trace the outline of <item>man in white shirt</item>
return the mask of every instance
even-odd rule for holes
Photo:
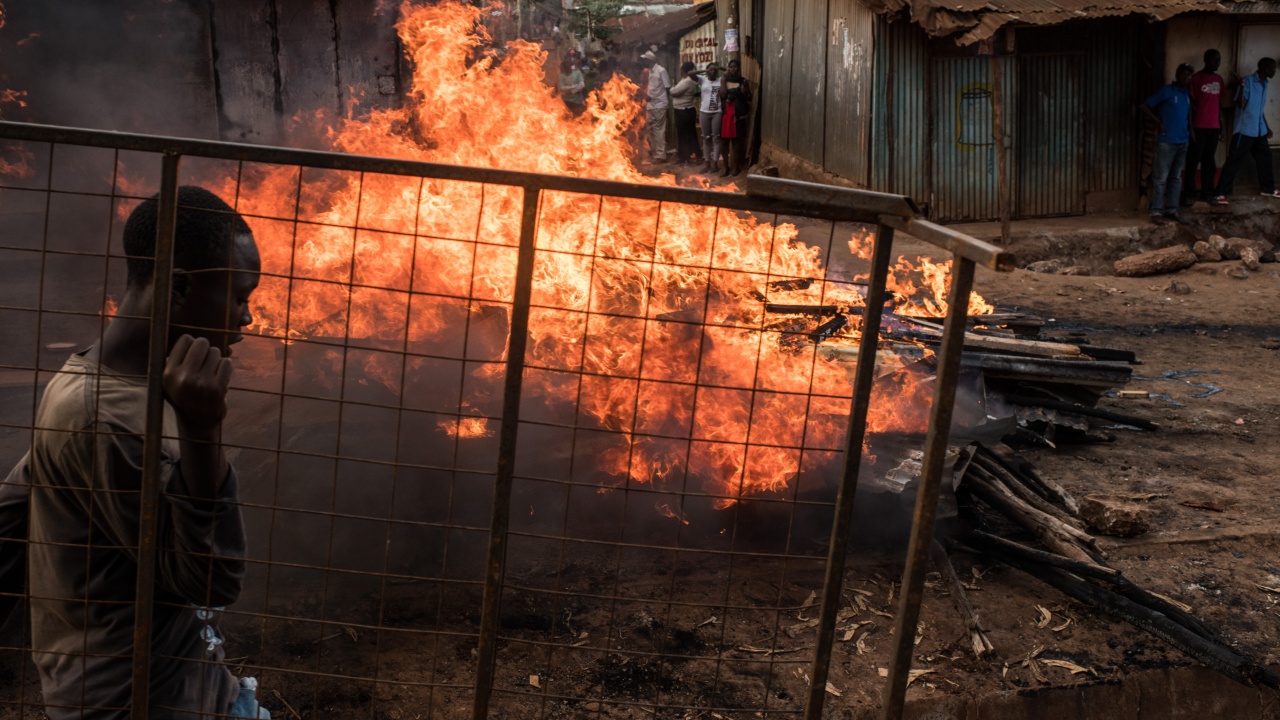
[[[650,50],[640,56],[648,71],[646,118],[649,135],[651,157],[655,163],[663,163],[667,160],[666,143],[667,118],[668,110],[668,94],[672,86],[669,75],[665,68],[657,63],[655,54]]]

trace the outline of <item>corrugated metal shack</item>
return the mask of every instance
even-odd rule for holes
[[[1018,219],[1137,208],[1144,175],[1146,137],[1136,105],[1163,83],[1181,61],[1195,64],[1208,46],[1223,50],[1223,75],[1250,73],[1269,32],[1275,35],[1271,53],[1280,53],[1279,3],[1222,3],[1206,0],[952,0],[943,4],[934,0],[756,0],[763,8],[761,160],[780,167],[783,174],[911,195],[936,219],[946,221],[990,220],[999,217],[999,144],[1003,144],[1010,216]],[[1003,81],[995,88],[996,64]]]

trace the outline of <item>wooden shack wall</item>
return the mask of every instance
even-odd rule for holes
[[[124,0],[107,4],[94,0],[61,0],[55,3],[10,3],[0,48],[0,86],[27,92],[25,108],[3,109],[7,118],[42,123],[258,143],[318,147],[323,144],[321,128],[350,113],[397,106],[402,88],[400,51],[394,25],[397,13],[391,2],[383,13],[366,0],[179,0],[163,3],[146,0]]]
[[[864,188],[868,183],[872,122],[872,68],[874,15],[860,0],[819,0],[815,2],[797,2],[793,0],[766,0],[762,25],[761,134],[767,152],[782,151],[810,165],[834,174],[853,185]]]

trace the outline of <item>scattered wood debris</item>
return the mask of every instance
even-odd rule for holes
[[[1044,659],[1039,661],[1047,666],[1056,667],[1068,670],[1074,675],[1081,674],[1090,674],[1097,675],[1096,671],[1089,669],[1068,661],[1057,659]]]
[[[1039,618],[1036,623],[1036,627],[1042,629],[1048,626],[1053,618],[1052,612],[1040,605],[1035,606],[1039,613]]]

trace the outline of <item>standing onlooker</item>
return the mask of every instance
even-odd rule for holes
[[[599,49],[589,52],[585,65],[582,69],[587,85],[588,91],[592,91],[600,88],[607,79],[607,70],[603,54]]]
[[[705,70],[695,74],[701,90],[701,98],[699,122],[702,134],[703,152],[706,163],[704,171],[709,173],[716,171],[722,150],[721,128],[722,118],[722,104],[719,91],[721,86],[720,69],[718,65],[710,63]]]
[[[750,106],[752,97],[748,81],[741,75],[740,64],[737,60],[730,60],[719,92],[723,106],[723,115],[721,127],[721,136],[726,144],[726,167],[721,177],[739,174],[745,161],[745,146],[747,125],[750,114]]]
[[[672,86],[669,74],[662,65],[657,62],[653,51],[646,51],[640,58],[648,70],[647,87],[646,119],[649,135],[650,151],[653,161],[659,163],[666,162],[666,139],[668,104],[668,93]]]
[[[697,119],[699,86],[693,75],[697,65],[687,61],[681,64],[681,80],[671,89],[670,93],[674,114],[678,153],[678,164],[683,165],[701,161],[700,143],[698,142]]]
[[[1192,76],[1190,90],[1192,127],[1184,176],[1182,197],[1184,205],[1190,205],[1195,199],[1206,200],[1211,198],[1216,182],[1216,154],[1221,135],[1221,96],[1224,80],[1217,72],[1221,62],[1221,53],[1215,49],[1209,49],[1204,54],[1204,69]],[[1200,169],[1198,194],[1196,180],[1196,169]]]
[[[1142,111],[1156,121],[1159,131],[1152,173],[1152,190],[1150,200],[1150,212],[1153,222],[1160,224],[1168,219],[1179,220],[1178,209],[1181,192],[1181,182],[1189,137],[1190,103],[1189,86],[1194,70],[1188,63],[1177,66],[1174,82],[1164,86],[1141,105]]]
[[[1264,58],[1258,61],[1257,72],[1244,78],[1236,94],[1236,113],[1234,131],[1227,158],[1213,200],[1216,205],[1228,205],[1227,195],[1232,192],[1234,180],[1246,156],[1252,155],[1255,163],[1262,195],[1280,198],[1280,192],[1276,191],[1271,155],[1268,141],[1273,134],[1264,116],[1269,80],[1276,74],[1277,64],[1273,58]]]
[[[558,85],[559,92],[565,104],[576,117],[585,110],[585,80],[583,74],[578,68],[571,57],[567,56],[561,61]]]

